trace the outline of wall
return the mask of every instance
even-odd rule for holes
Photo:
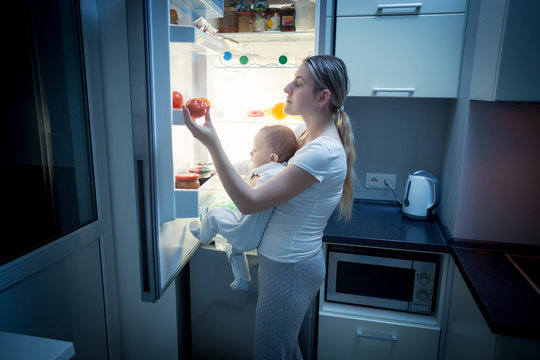
[[[403,200],[405,184],[409,173],[418,170],[427,170],[440,177],[446,125],[448,114],[453,108],[454,101],[445,99],[368,98],[356,97],[351,97],[346,100],[345,109],[352,122],[355,136],[357,158],[355,165],[355,169],[358,179],[355,189],[355,198],[396,201],[394,194],[389,190],[365,189],[366,172],[397,174],[395,192],[399,200]]]
[[[526,104],[471,101],[469,94],[479,12],[480,8],[480,0],[470,0],[459,95],[454,114],[448,120],[442,165],[442,197],[440,213],[454,237],[474,240],[534,244],[540,244],[540,232],[535,223],[538,212],[536,205],[540,199],[540,193],[537,188],[536,181],[540,174],[540,104]]]
[[[517,243],[540,244],[540,228],[538,222],[540,195],[537,184],[540,177],[540,104],[522,104],[482,102],[472,101],[470,105],[470,115],[462,174],[462,182],[459,197],[460,208],[457,214],[454,232],[455,237],[484,240]]]

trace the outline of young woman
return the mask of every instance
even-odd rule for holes
[[[325,267],[321,249],[323,232],[328,219],[339,204],[339,214],[347,219],[350,218],[353,194],[354,139],[349,120],[343,106],[349,87],[346,67],[341,59],[326,54],[306,58],[296,73],[293,81],[285,86],[284,90],[287,95],[284,111],[291,115],[301,115],[307,128],[298,138],[298,149],[286,168],[259,187],[253,188],[236,172],[226,155],[208,113],[203,126],[196,124],[184,106],[185,125],[208,149],[224,189],[242,213],[249,214],[276,207],[268,224],[258,249],[259,261],[259,291],[256,313],[254,359],[302,359],[298,343],[298,335],[305,313],[316,295],[324,279]]]

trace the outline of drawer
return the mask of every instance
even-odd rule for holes
[[[335,359],[346,360],[350,359],[391,360],[407,360],[411,359],[420,360],[432,360],[437,358],[439,342],[439,328],[435,328],[412,326],[367,320],[353,319],[345,317],[323,314],[319,314],[318,345],[318,360]]]
[[[422,15],[379,17],[350,17],[337,19],[336,42],[335,54],[343,59],[347,65],[351,82],[350,96],[395,96],[457,98],[463,45],[465,18],[465,14],[447,14],[445,15]]]
[[[430,0],[426,1],[402,0],[337,0],[337,16],[387,15],[406,14],[450,13],[464,13],[467,8],[467,0]]]

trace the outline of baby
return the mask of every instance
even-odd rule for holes
[[[226,250],[235,279],[230,285],[233,289],[244,290],[249,288],[251,281],[247,259],[244,253],[257,248],[274,209],[270,209],[250,215],[244,215],[237,211],[225,208],[214,208],[208,212],[199,226],[199,221],[195,221],[190,224],[190,231],[204,244],[209,244],[218,233],[226,238],[228,243]],[[253,149],[250,153],[253,169],[249,179],[250,185],[254,187],[260,185],[285,168],[287,162],[296,151],[297,147],[296,137],[291,129],[283,125],[264,126],[256,135],[253,141]]]

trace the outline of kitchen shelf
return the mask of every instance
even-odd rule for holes
[[[223,43],[219,40],[205,33],[194,26],[184,25],[169,25],[171,53],[180,52],[184,53],[185,52],[203,55],[214,54],[221,54],[223,50]]]
[[[223,17],[223,0],[170,0],[170,3],[195,18],[202,16],[206,18],[219,18]]]
[[[214,175],[198,189],[174,189],[175,216],[177,218],[194,218],[199,217],[207,212],[208,207],[222,194],[223,188],[218,176]]]
[[[231,33],[218,33],[217,37],[239,43],[266,43],[271,42],[275,43],[284,42],[292,42],[299,43],[303,42],[308,43],[313,43],[315,40],[315,31],[295,31],[291,32],[271,31],[266,31],[264,32]]]

